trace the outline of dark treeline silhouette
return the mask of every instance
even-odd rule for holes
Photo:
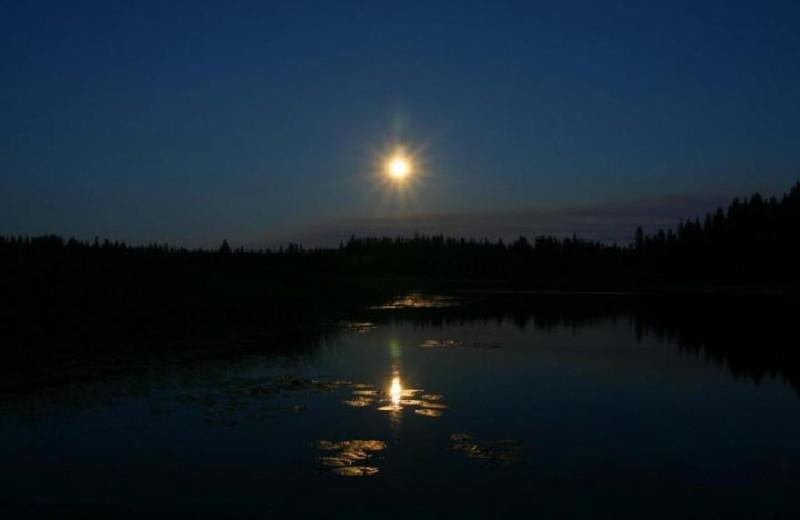
[[[680,223],[675,231],[660,231],[652,236],[644,236],[640,227],[636,232],[634,248],[638,256],[637,267],[641,276],[672,280],[722,282],[767,282],[772,283],[797,282],[800,278],[797,267],[800,262],[800,181],[779,200],[775,197],[765,199],[757,194],[743,200],[735,199],[726,211],[721,208],[700,218],[690,219]]]
[[[22,277],[35,290],[59,289],[63,277],[83,276],[97,280],[104,291],[118,290],[138,277],[176,279],[186,272],[199,276],[191,282],[202,285],[204,276],[214,278],[220,273],[277,277],[296,276],[403,277],[479,280],[521,280],[557,283],[641,285],[663,283],[757,283],[784,284],[800,282],[800,222],[800,181],[784,197],[765,199],[757,194],[705,215],[679,223],[675,230],[661,230],[648,236],[638,227],[630,244],[604,244],[581,239],[541,236],[529,241],[525,236],[511,242],[447,238],[441,235],[388,238],[353,238],[336,248],[305,249],[295,243],[275,250],[233,250],[225,240],[218,251],[190,250],[155,244],[133,247],[122,242],[65,240],[56,236],[30,237],[0,237],[0,258],[4,283],[14,287],[14,280]]]
[[[532,280],[550,282],[605,283],[643,285],[667,282],[744,284],[749,283],[786,284],[800,282],[800,271],[796,267],[800,262],[800,182],[779,200],[774,197],[767,200],[756,194],[742,201],[735,199],[725,212],[721,207],[701,218],[689,219],[678,224],[675,230],[662,230],[646,236],[641,228],[636,229],[631,245],[603,244],[574,237],[562,239],[541,235],[531,243],[525,236],[509,243],[446,238],[442,236],[405,238],[353,238],[333,256],[337,271],[377,275],[412,276],[447,278]]]

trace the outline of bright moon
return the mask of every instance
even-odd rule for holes
[[[410,170],[410,165],[407,159],[398,156],[393,158],[389,162],[388,167],[388,171],[389,175],[395,179],[400,180],[406,177]]]

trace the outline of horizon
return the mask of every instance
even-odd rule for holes
[[[35,234],[17,233],[0,233],[7,238],[56,236],[65,240],[73,239],[85,243],[100,241],[123,243],[130,247],[144,247],[155,244],[163,244],[180,249],[214,251],[224,240],[233,248],[247,251],[274,250],[291,245],[300,246],[306,249],[328,249],[337,247],[351,238],[410,239],[417,236],[424,237],[443,236],[450,239],[484,242],[510,242],[522,237],[529,239],[546,236],[561,239],[575,237],[581,240],[606,245],[629,246],[633,244],[636,229],[641,227],[646,235],[653,235],[660,231],[675,231],[680,223],[703,218],[719,209],[727,210],[734,200],[746,200],[757,195],[767,200],[772,197],[780,200],[789,190],[780,193],[766,194],[756,192],[743,196],[711,197],[668,195],[604,203],[513,209],[501,212],[407,214],[353,218],[313,223],[279,235],[268,235],[252,239],[231,240],[226,237],[194,243],[171,242],[162,240],[130,241],[123,238],[96,235],[92,236],[77,236],[52,232]]]

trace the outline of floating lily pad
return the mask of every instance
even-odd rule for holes
[[[346,386],[350,386],[354,383],[349,380],[340,379],[338,380],[324,381],[320,381],[312,380],[312,383],[337,387]]]
[[[458,346],[462,345],[461,341],[448,339],[443,340],[429,339],[420,344],[420,347],[429,348],[451,347]]]
[[[332,472],[342,476],[355,477],[373,476],[379,472],[378,467],[362,466],[345,466],[343,467],[334,468]]]
[[[415,400],[403,399],[399,401],[400,406],[401,405],[408,406],[424,406],[424,401],[419,400]]]
[[[368,389],[373,387],[375,385],[364,383],[353,383],[349,386],[356,389]]]
[[[372,452],[383,451],[387,446],[385,442],[377,440],[368,440],[354,439],[336,442],[324,440],[315,441],[311,444],[319,450],[328,451],[339,451],[335,455],[323,456],[316,459],[319,466],[342,476],[371,476],[378,472],[377,467],[358,465],[372,456]]]
[[[352,464],[352,460],[340,457],[318,457],[317,462],[322,466],[332,468],[337,468],[350,466]]]
[[[352,449],[353,450],[348,450],[340,452],[339,455],[340,458],[349,460],[354,461],[367,459],[370,456],[368,452],[365,451]]]
[[[387,448],[387,444],[385,442],[378,440],[347,440],[342,442],[343,446],[347,448],[352,450],[373,451],[381,451]]]
[[[375,396],[382,395],[384,392],[380,390],[355,390],[352,393],[355,395],[370,396]]]
[[[464,453],[467,457],[489,461],[491,467],[513,463],[521,459],[524,446],[520,441],[508,440],[504,440],[480,442],[475,441],[472,437],[467,434],[452,434],[450,438],[454,443],[451,449]]]
[[[365,407],[371,405],[375,400],[360,396],[353,399],[343,400],[342,403],[348,406],[355,407]]]
[[[340,321],[338,324],[339,327],[345,330],[352,331],[360,333],[364,333],[369,332],[376,329],[376,325],[371,322],[347,321]]]
[[[435,401],[442,400],[444,396],[440,394],[424,394],[420,396],[422,399],[430,401]]]
[[[329,451],[334,450],[341,450],[364,451],[368,452],[373,451],[380,451],[386,449],[387,446],[385,442],[378,440],[355,440],[346,440],[338,442],[323,440],[314,441],[311,445],[317,449]]]
[[[332,450],[336,450],[340,448],[341,443],[334,442],[326,440],[320,440],[312,442],[312,446],[316,448],[316,449],[328,451]]]

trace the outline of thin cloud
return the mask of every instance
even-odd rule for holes
[[[566,237],[575,234],[581,238],[607,243],[627,244],[632,240],[635,228],[641,225],[647,232],[675,227],[680,220],[700,216],[728,202],[717,196],[662,196],[610,203],[544,208],[534,208],[509,211],[480,212],[431,213],[384,217],[339,219],[311,224],[290,232],[267,236],[251,244],[255,247],[274,247],[291,242],[301,244],[307,247],[334,246],[354,235],[361,237],[367,236],[388,237],[442,234],[446,236],[471,239],[512,240],[522,235],[531,238],[543,235]]]

